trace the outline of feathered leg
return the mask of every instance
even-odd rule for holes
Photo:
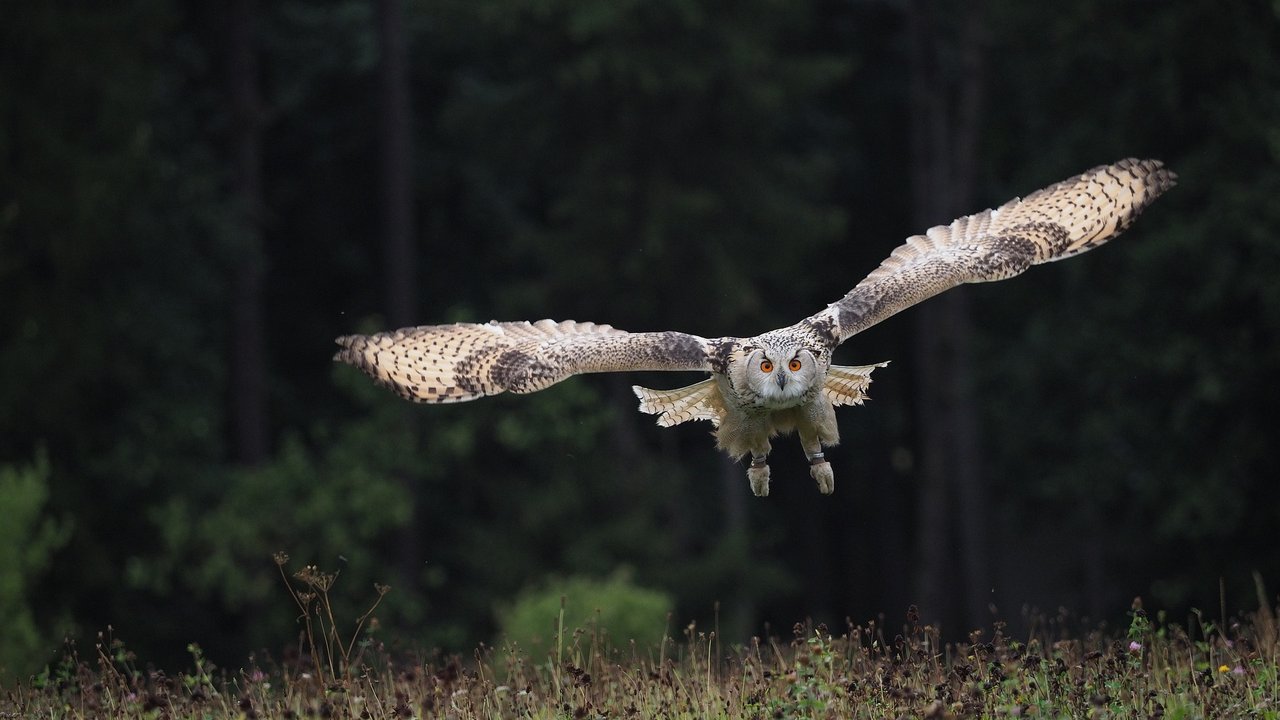
[[[802,446],[810,465],[810,475],[816,481],[819,491],[823,494],[831,494],[834,490],[834,478],[832,466],[825,458],[822,445],[815,429],[802,427],[798,429]]]
[[[770,469],[767,463],[767,454],[753,455],[751,462],[747,470],[747,475],[752,491],[756,496],[763,497],[769,495]]]
[[[832,467],[824,456],[824,446],[833,446],[839,443],[838,427],[833,406],[829,401],[819,398],[805,408],[804,420],[799,422],[796,428],[803,448],[810,465],[810,474],[817,484],[819,491],[823,494],[831,494],[834,490],[834,477]]]
[[[727,412],[722,415],[715,431],[717,446],[737,461],[750,457],[750,463],[747,469],[747,475],[753,494],[762,497],[769,495],[770,469],[767,463],[767,458],[772,448],[769,438],[772,432],[772,426],[767,416],[750,416],[726,407]]]

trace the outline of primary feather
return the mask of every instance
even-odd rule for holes
[[[1128,158],[1111,165],[1100,166],[994,209],[970,215],[909,238],[849,293],[807,321],[830,326],[836,344],[902,310],[959,284],[1000,280],[1018,275],[1032,265],[1060,260],[1100,246],[1127,228],[1150,203],[1175,184],[1176,176],[1159,161]]]

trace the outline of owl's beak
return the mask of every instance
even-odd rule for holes
[[[782,373],[780,373],[775,376],[775,380],[780,390],[785,388],[788,378],[788,376]]]

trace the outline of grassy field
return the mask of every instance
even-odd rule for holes
[[[789,639],[754,639],[744,645],[723,644],[714,632],[690,626],[653,649],[611,645],[600,629],[564,628],[562,612],[553,650],[534,657],[515,648],[478,647],[470,656],[394,657],[363,633],[371,613],[344,624],[335,622],[326,596],[334,578],[308,567],[294,576],[304,584],[289,589],[305,620],[296,661],[281,663],[251,658],[242,669],[214,668],[193,645],[190,668],[175,673],[143,668],[121,642],[102,635],[90,653],[69,648],[61,664],[7,691],[0,701],[0,717],[99,718],[885,718],[1008,717],[1280,718],[1280,640],[1271,606],[1236,621],[1212,623],[1197,615],[1184,625],[1149,616],[1136,600],[1126,630],[1070,636],[1064,618],[1041,618],[1024,637],[1011,637],[1001,623],[971,634],[967,642],[943,645],[934,628],[918,623],[911,608],[900,623],[871,622],[837,628],[796,624]],[[356,627],[345,639],[335,627]]]

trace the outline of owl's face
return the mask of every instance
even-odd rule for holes
[[[767,406],[781,408],[795,406],[804,400],[806,394],[818,379],[820,369],[814,354],[805,347],[759,347],[747,356],[742,368],[742,380]]]

